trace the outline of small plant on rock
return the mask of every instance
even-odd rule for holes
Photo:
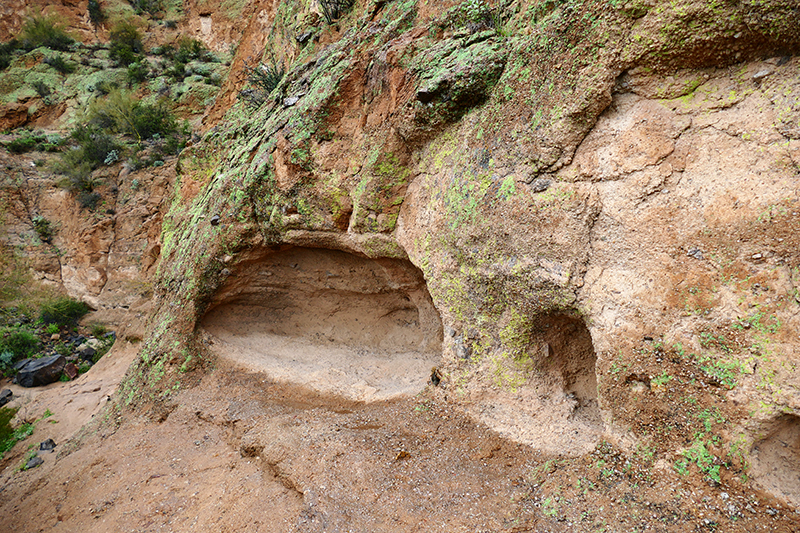
[[[127,70],[127,78],[129,87],[146,80],[150,72],[149,64],[144,60],[140,60],[130,64]]]
[[[35,216],[32,220],[34,227],[42,242],[50,243],[54,234],[54,230],[49,220],[41,216]]]
[[[240,92],[238,97],[244,101],[249,108],[258,108],[264,103],[271,92],[279,85],[285,74],[285,69],[273,56],[265,63],[252,67],[245,62],[244,69],[247,75],[247,79],[251,87]]]
[[[31,83],[32,87],[42,99],[46,99],[52,94],[52,90],[47,84],[40,80],[36,80]]]
[[[18,40],[12,39],[11,41],[4,43],[0,43],[0,71],[4,70],[10,65],[12,60],[14,56],[14,52],[19,49],[21,45]]]
[[[22,48],[29,51],[39,47],[46,47],[54,50],[67,51],[76,42],[64,29],[55,16],[34,16],[27,20],[24,24],[21,32],[17,38]]]
[[[319,0],[320,7],[324,18],[327,24],[332,25],[342,16],[350,10],[354,4],[354,0]]]
[[[123,21],[115,25],[112,29],[110,35],[110,42],[109,57],[121,66],[127,67],[133,63],[139,61],[144,50],[142,42],[142,36],[138,29],[131,23]]]
[[[89,15],[91,21],[93,25],[97,26],[104,22],[106,17],[101,7],[99,0],[88,0],[88,4],[87,8]]]
[[[55,54],[54,56],[46,57],[43,61],[44,63],[52,67],[57,71],[62,74],[68,74],[73,72],[77,69],[74,63],[69,63],[59,54]]]

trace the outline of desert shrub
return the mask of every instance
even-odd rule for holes
[[[52,67],[57,71],[62,74],[68,74],[74,72],[76,69],[76,64],[67,62],[60,54],[56,54],[50,57],[47,57],[42,61],[46,64]]]
[[[354,1],[352,0],[319,0],[319,2],[323,17],[328,24],[333,24],[343,15],[352,8]]]
[[[40,80],[36,80],[31,83],[32,88],[36,91],[39,96],[44,99],[52,94],[52,90],[47,84]]]
[[[42,304],[39,319],[46,324],[56,324],[63,327],[74,326],[80,318],[89,312],[89,306],[83,302],[67,297],[60,297]]]
[[[90,106],[86,114],[90,126],[136,137],[138,141],[153,139],[157,135],[162,138],[181,137],[186,134],[163,101],[152,104],[143,103],[137,99],[129,91],[115,90],[104,99],[95,100]]]
[[[102,10],[99,0],[88,0],[88,11],[91,22],[96,26],[102,23],[106,19],[105,14]]]
[[[147,13],[153,16],[164,10],[164,5],[163,0],[129,0],[129,1],[135,12],[139,15],[143,13]]]
[[[52,226],[50,221],[45,218],[41,216],[35,216],[32,220],[34,228],[37,233],[42,241],[46,243],[50,243],[54,234],[54,229]]]
[[[164,73],[175,81],[179,82],[189,75],[186,70],[186,66],[185,63],[180,62],[176,62],[164,72]]]
[[[119,88],[118,83],[106,80],[100,80],[95,86],[95,90],[101,95],[107,95]]]
[[[187,63],[193,60],[206,61],[209,57],[210,54],[208,50],[202,42],[198,40],[186,37],[182,37],[178,42],[178,49],[175,51],[173,59],[177,62]]]
[[[35,149],[43,138],[44,137],[33,134],[25,134],[5,144],[7,150],[13,153],[22,153],[29,152]]]
[[[78,201],[82,207],[94,207],[99,200],[93,197],[89,198],[98,182],[92,175],[92,171],[106,163],[110,154],[121,151],[123,147],[115,137],[92,125],[80,125],[71,132],[71,140],[73,144],[70,149],[63,152],[60,159],[54,166],[53,170],[65,178],[58,184],[79,195]]]
[[[93,170],[103,165],[111,152],[121,150],[121,145],[113,136],[101,130],[87,126],[81,125],[74,129],[71,134],[71,138],[76,141],[78,145],[78,149],[66,153],[70,154],[78,151],[73,157],[79,157],[83,161],[89,162]]]
[[[175,118],[163,103],[159,103],[151,105],[139,102],[134,106],[131,118],[131,123],[133,132],[143,139],[151,139],[156,135],[166,137],[178,131],[177,122]]]
[[[123,21],[116,24],[112,29],[110,33],[110,40],[109,57],[119,65],[126,67],[141,59],[141,54],[144,50],[142,42],[142,36],[138,29],[132,24],[128,22]]]
[[[88,209],[93,212],[102,199],[102,197],[99,193],[92,191],[82,190],[76,194],[76,200],[81,208]]]
[[[55,16],[33,16],[25,22],[17,39],[24,50],[31,50],[43,46],[55,50],[66,51],[76,42],[64,29],[62,24],[58,23]]]
[[[0,353],[11,353],[14,359],[20,359],[31,356],[37,352],[40,346],[40,341],[37,335],[30,329],[23,327],[8,327],[0,329]]]
[[[65,144],[66,140],[58,134],[46,134],[43,141],[39,146],[39,149],[44,151],[51,152],[55,152],[60,151],[61,147]]]
[[[57,151],[63,143],[63,139],[58,134],[45,134],[40,132],[36,132],[23,130],[19,136],[5,144],[6,149],[13,153],[23,153],[35,150]]]
[[[269,95],[279,84],[285,74],[285,69],[276,59],[270,58],[266,63],[262,63],[254,67],[252,67],[245,62],[244,68],[250,88],[244,90],[239,93],[239,99],[244,100],[247,106],[251,108],[256,108],[261,106],[266,100]]]
[[[147,79],[150,70],[148,64],[145,60],[140,60],[129,65],[127,71],[127,78],[129,86],[139,83]]]
[[[14,56],[14,52],[20,48],[20,43],[15,38],[10,41],[5,43],[0,43],[0,71],[4,70],[10,65],[12,61]]]

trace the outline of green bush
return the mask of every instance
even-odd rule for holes
[[[343,15],[352,8],[354,4],[354,0],[319,0],[320,7],[325,20],[329,25],[333,24]]]
[[[0,460],[4,457],[5,453],[11,450],[17,442],[23,440],[32,434],[34,429],[34,424],[28,423],[24,423],[14,430],[10,424],[10,420],[16,415],[17,409],[11,409],[3,406],[0,410]]]
[[[163,0],[128,0],[137,14],[147,13],[155,17],[160,12],[164,10],[164,5]]]
[[[99,193],[85,190],[82,190],[77,194],[76,199],[81,208],[90,209],[88,210],[94,211],[99,203],[102,199],[102,197]]]
[[[36,334],[30,329],[23,327],[8,327],[0,329],[0,353],[11,353],[15,359],[20,359],[28,357],[36,353],[40,346],[40,341]]]
[[[202,42],[198,40],[186,37],[182,37],[178,42],[178,49],[174,53],[173,59],[177,62],[186,63],[193,60],[205,61],[209,59],[210,54],[208,50]]]
[[[9,375],[13,371],[13,367],[15,360],[14,354],[9,351],[2,351],[0,354],[0,375]]]
[[[177,82],[181,81],[188,76],[185,63],[179,62],[175,62],[172,66],[165,71],[165,74]]]
[[[26,21],[18,37],[18,40],[22,48],[29,51],[42,46],[55,50],[66,51],[76,42],[64,29],[58,21],[56,16],[33,16]]]
[[[13,58],[13,53],[20,48],[20,44],[15,38],[10,41],[5,43],[0,43],[0,71],[4,70],[10,65]]]
[[[42,241],[46,243],[50,243],[54,234],[54,230],[49,220],[41,216],[35,216],[32,220],[34,228]]]
[[[67,297],[61,297],[43,304],[40,313],[40,320],[46,324],[56,324],[63,327],[74,326],[80,318],[89,312],[89,306],[83,302]]]
[[[47,84],[40,80],[36,80],[31,83],[31,85],[40,97],[44,99],[52,94],[52,90]]]
[[[40,141],[40,139],[32,135],[25,135],[17,138],[5,144],[5,146],[11,153],[23,153],[33,151],[37,146]]]
[[[244,100],[247,106],[251,108],[258,108],[264,103],[269,95],[279,84],[285,74],[285,68],[272,57],[266,64],[260,64],[255,67],[251,67],[245,62],[244,69],[251,88],[243,90],[238,95],[239,99]]]
[[[12,153],[23,153],[35,150],[57,151],[64,142],[58,135],[46,135],[42,133],[23,131],[21,135],[9,142],[5,143],[5,147]]]
[[[112,92],[104,99],[98,99],[90,105],[86,115],[90,126],[136,137],[138,141],[154,139],[156,135],[161,138],[180,137],[186,135],[179,127],[177,121],[163,101],[152,104],[147,104],[138,100],[128,91],[117,90]]]
[[[102,10],[99,0],[88,0],[88,11],[90,19],[93,25],[97,26],[103,22],[106,18],[105,14]]]
[[[116,82],[105,80],[100,80],[95,87],[95,90],[101,95],[107,95],[119,88],[118,84]]]
[[[134,106],[131,118],[131,123],[133,132],[143,139],[152,139],[155,135],[164,136],[168,136],[177,131],[177,123],[175,118],[163,103],[159,103],[152,105],[139,103]]]
[[[110,40],[109,57],[113,60],[120,66],[127,67],[141,59],[141,55],[144,50],[141,33],[133,24],[124,21],[115,25],[110,32]]]
[[[46,57],[43,62],[48,65],[52,67],[57,71],[62,74],[68,74],[74,72],[76,69],[76,65],[73,63],[69,63],[59,54],[50,57]]]
[[[119,153],[123,148],[116,138],[104,131],[99,127],[91,124],[79,126],[72,131],[71,138],[76,146],[62,153],[60,161],[54,165],[54,171],[68,178],[61,185],[75,192],[83,191],[91,192],[96,184],[91,177],[91,172],[102,165],[106,164],[110,154],[114,152]]]
[[[127,70],[127,78],[129,86],[139,83],[147,79],[150,71],[148,64],[144,59],[130,64]]]

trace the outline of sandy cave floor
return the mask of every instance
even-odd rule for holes
[[[322,531],[395,532],[432,531],[524,532],[597,531],[797,531],[800,515],[763,494],[734,483],[715,488],[695,477],[680,477],[662,463],[647,468],[604,443],[586,456],[571,459],[541,452],[503,438],[467,417],[447,400],[447,393],[430,385],[414,395],[366,404],[281,382],[221,361],[196,387],[179,392],[168,410],[145,416],[103,410],[109,394],[136,353],[131,346],[113,350],[109,358],[75,382],[30,390],[24,404],[29,417],[38,417],[49,407],[54,423],[38,423],[35,434],[5,457],[0,483],[0,530],[22,533],[40,531],[145,532],[168,531],[261,532]],[[16,471],[28,446],[50,437],[57,439],[56,453],[44,456],[43,466],[24,472]],[[64,440],[95,414],[79,439]],[[86,402],[85,410],[72,411],[75,402]],[[731,504],[742,516],[730,515]]]
[[[212,350],[222,359],[247,371],[263,373],[278,382],[298,384],[323,394],[332,394],[356,401],[369,401],[384,400],[413,394],[423,389],[438,361],[438,357],[430,353],[418,352],[402,352],[398,353],[341,345],[321,345],[300,337],[279,336],[256,330],[239,333],[219,323],[206,326]]]

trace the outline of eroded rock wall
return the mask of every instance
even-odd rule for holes
[[[370,260],[408,261],[420,270],[443,327],[442,356],[432,376],[445,396],[507,436],[552,452],[583,453],[604,437],[630,447],[644,444],[681,458],[692,445],[741,463],[736,450],[771,449],[758,434],[793,435],[781,413],[797,414],[797,258],[798,100],[798,7],[794,1],[714,3],[684,1],[667,5],[660,2],[505,2],[493,6],[500,17],[469,18],[459,4],[422,2],[359,3],[335,25],[324,25],[308,6],[249,2],[241,13],[250,13],[244,46],[206,124],[215,126],[180,158],[174,199],[164,219],[158,277],[149,334],[139,362],[131,370],[122,397],[135,400],[140,386],[166,391],[210,351],[201,327],[225,290],[247,276],[252,250],[328,249]],[[288,65],[287,75],[263,105],[251,108],[235,102],[244,61],[263,46]],[[693,427],[712,419],[701,409],[711,409],[722,434],[717,441],[692,442]],[[214,32],[215,14],[199,9],[199,34]]]

